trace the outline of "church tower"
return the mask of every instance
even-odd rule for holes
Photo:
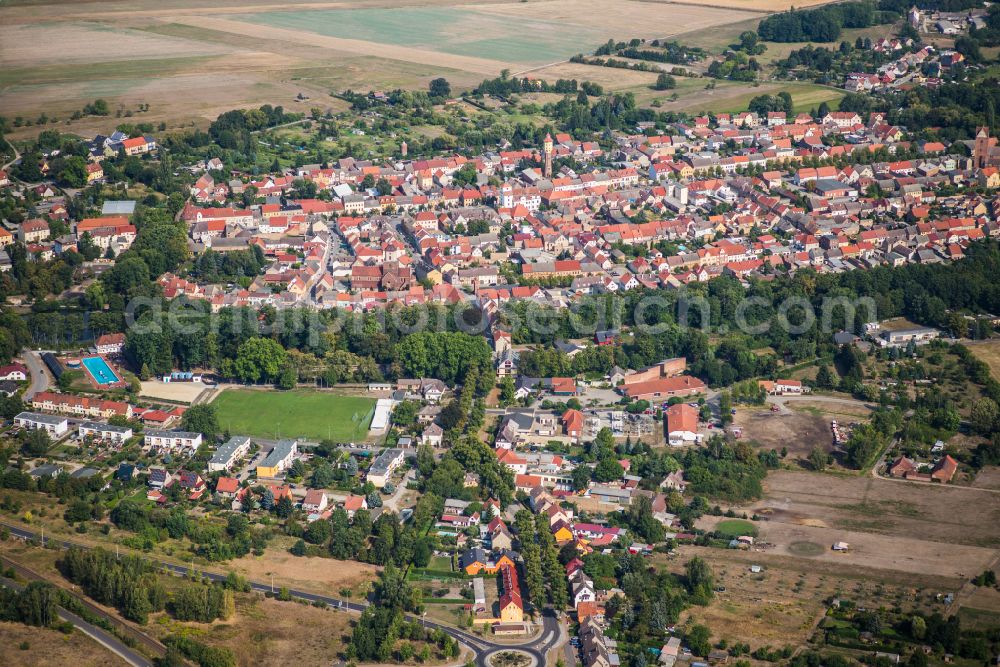
[[[973,152],[973,164],[974,168],[981,169],[988,166],[991,150],[991,144],[989,132],[989,128],[984,126],[977,129],[974,141]]]
[[[547,178],[551,178],[552,174],[553,141],[551,135],[547,133],[543,141],[544,163],[543,175]]]

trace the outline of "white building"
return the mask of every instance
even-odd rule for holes
[[[133,436],[133,430],[129,427],[116,426],[99,422],[86,421],[78,424],[78,431],[80,438],[89,436],[95,440],[116,444],[123,444]]]
[[[248,454],[250,450],[251,442],[250,438],[246,436],[233,436],[225,443],[218,448],[207,465],[210,472],[221,471],[228,471],[236,461],[240,460]]]
[[[202,443],[202,433],[178,431],[162,430],[151,429],[146,431],[144,438],[144,445],[148,447],[155,447],[170,450],[187,450],[192,454]]]
[[[373,462],[366,475],[366,479],[378,488],[382,488],[390,479],[393,472],[404,462],[404,450],[396,448],[384,449]]]
[[[302,509],[311,512],[322,512],[328,506],[328,499],[324,491],[317,489],[309,489],[302,502]]]
[[[32,430],[44,430],[52,436],[59,437],[68,432],[68,419],[64,417],[31,412],[21,412],[14,419],[15,425],[21,428]]]
[[[388,427],[391,414],[394,403],[393,399],[385,398],[381,398],[377,400],[372,421],[370,425],[369,430],[373,432],[384,432]]]

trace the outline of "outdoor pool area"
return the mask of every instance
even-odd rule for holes
[[[102,357],[96,356],[82,359],[82,363],[97,385],[102,386],[115,384],[121,382],[121,380]]]

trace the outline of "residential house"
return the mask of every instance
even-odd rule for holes
[[[133,436],[133,432],[132,428],[125,426],[116,426],[99,422],[85,421],[78,424],[78,431],[80,438],[89,437],[94,440],[112,444],[120,445],[124,443]]]
[[[14,424],[19,428],[30,430],[43,430],[51,436],[58,438],[64,435],[68,432],[68,419],[63,416],[57,416],[40,413],[30,412],[21,412],[14,417]]]
[[[192,455],[202,444],[202,434],[197,432],[177,431],[150,429],[144,433],[144,446],[170,451],[183,451]]]
[[[251,441],[249,437],[245,436],[232,436],[228,441],[220,446],[213,455],[208,464],[208,469],[210,472],[227,471],[232,467],[235,462],[243,458],[249,453],[251,445]]]
[[[289,467],[291,465],[298,450],[297,442],[293,440],[282,440],[277,442],[264,459],[257,465],[256,472],[258,478],[274,478]]]
[[[308,512],[321,512],[326,509],[328,502],[328,498],[324,491],[319,489],[309,489],[306,494],[302,502],[302,509]]]
[[[378,457],[374,460],[366,474],[366,480],[370,482],[378,488],[384,487],[390,480],[393,473],[405,460],[405,455],[404,450],[397,448],[389,448],[381,451]]]

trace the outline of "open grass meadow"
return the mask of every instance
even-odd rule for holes
[[[220,427],[232,433],[271,438],[304,438],[314,440],[328,439],[339,442],[365,440],[373,416],[375,400],[370,398],[339,395],[334,393],[309,390],[267,391],[244,389],[226,389],[212,403],[216,410]]]
[[[748,521],[739,519],[728,519],[719,522],[716,526],[715,530],[729,537],[734,538],[742,536],[757,536],[757,529],[754,524]]]

